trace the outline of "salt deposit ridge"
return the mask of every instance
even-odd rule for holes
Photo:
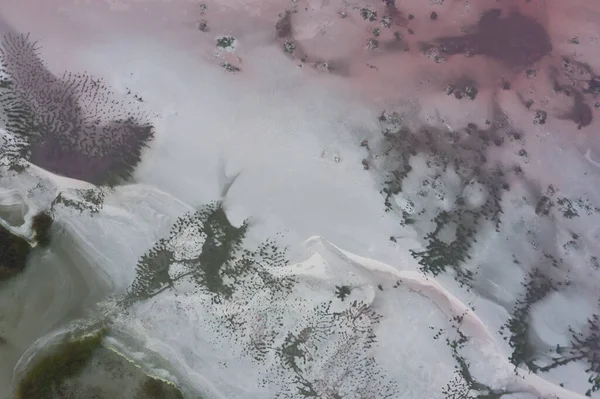
[[[24,273],[0,287],[0,381],[0,399],[8,398],[36,352],[81,320],[108,319],[113,327],[106,343],[153,373],[176,382],[192,398],[453,398],[600,398],[593,385],[599,374],[592,322],[599,311],[600,157],[598,93],[600,6],[586,1],[477,2],[363,2],[298,0],[142,1],[0,0],[0,33],[21,39],[3,42],[3,74],[11,84],[0,88],[31,107],[35,127],[58,119],[60,128],[39,129],[32,140],[11,124],[11,109],[2,104],[0,198],[1,224],[16,234],[31,239],[31,217],[48,209],[55,219],[52,246],[34,253]],[[515,14],[549,45],[530,44],[523,29],[523,55],[506,56],[500,43],[494,49],[468,35],[487,35],[481,15],[507,22]]]

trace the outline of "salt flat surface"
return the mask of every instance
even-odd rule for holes
[[[36,301],[26,295],[34,285],[34,266],[9,287],[19,294],[6,300],[16,322],[2,320],[2,334],[10,342],[25,330],[34,331],[10,348],[11,359],[0,382],[11,380],[11,369],[24,352],[17,369],[21,371],[33,352],[59,327],[81,315],[72,309],[72,301],[89,301],[88,315],[104,314],[115,323],[110,345],[158,373],[207,398],[475,398],[484,392],[467,385],[455,367],[466,361],[472,379],[505,398],[583,398],[589,384],[584,359],[538,375],[509,362],[514,348],[503,326],[514,317],[530,274],[539,269],[550,279],[569,282],[536,302],[528,313],[529,336],[540,365],[557,345],[568,346],[574,329],[585,331],[587,319],[598,312],[598,266],[591,261],[598,253],[599,160],[598,121],[582,131],[558,116],[544,125],[531,125],[531,115],[518,105],[519,93],[495,92],[484,84],[476,101],[458,103],[443,91],[446,79],[462,66],[458,64],[437,76],[424,60],[407,62],[402,73],[381,54],[379,78],[367,74],[362,46],[340,45],[340,36],[360,42],[369,35],[355,14],[350,28],[336,20],[341,2],[304,2],[307,9],[321,9],[318,18],[303,14],[297,19],[297,42],[313,55],[350,59],[347,74],[321,74],[285,54],[271,32],[279,14],[287,8],[275,0],[258,5],[253,1],[206,2],[206,16],[197,2],[77,2],[53,0],[32,8],[32,1],[0,1],[0,14],[10,29],[40,38],[40,53],[50,71],[86,72],[103,79],[117,96],[136,93],[156,132],[130,182],[110,189],[47,172],[33,165],[18,175],[4,170],[0,180],[0,205],[27,208],[19,227],[3,221],[14,233],[27,236],[32,215],[51,206],[59,239],[44,256],[58,273],[48,285],[65,289],[55,301],[30,305],[47,316],[34,320],[22,304]],[[460,167],[440,167],[426,150],[410,155],[402,191],[391,194],[387,211],[382,190],[397,160],[384,154],[387,143],[382,137],[382,111],[399,112],[406,126],[434,125],[442,136],[474,123],[482,126],[497,113],[498,106],[523,137],[483,150],[488,160],[506,165],[519,164],[526,177],[507,173],[508,188],[499,194],[502,223],[482,219],[462,269],[475,275],[466,288],[453,268],[437,276],[426,273],[410,251],[423,252],[440,211],[453,212],[462,198],[467,209],[480,212],[494,195],[486,181],[477,177],[465,182]],[[268,239],[285,254],[285,263],[253,252],[258,268],[237,279],[235,272],[217,280],[233,288],[228,297],[196,279],[188,261],[200,260],[210,238],[201,222],[179,229],[171,225],[213,201],[218,201],[232,229],[247,225],[243,246],[252,252]],[[150,249],[162,238],[174,257],[162,261],[161,278],[170,282],[124,308],[118,303],[135,285],[142,256],[156,260]],[[545,219],[536,209],[543,194],[556,202]],[[236,37],[236,47],[227,52],[214,44],[224,34]],[[443,5],[448,13],[470,19],[475,12]],[[55,202],[59,196],[83,204],[83,211]],[[197,23],[203,17],[211,23],[210,32],[199,32]],[[542,97],[529,80],[516,85]],[[547,2],[560,35],[556,3]],[[241,68],[233,74],[220,67],[225,61]],[[485,61],[477,60],[468,68],[484,71]],[[441,231],[441,238],[452,241],[456,231]],[[241,252],[232,257],[233,264],[244,259]],[[214,251],[227,240],[219,236]],[[290,287],[279,289],[283,281],[293,281]]]

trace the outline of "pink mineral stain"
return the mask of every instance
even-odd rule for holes
[[[541,137],[528,166],[533,179],[556,179],[568,182],[572,177],[569,171],[545,151],[544,143],[551,140],[558,152],[568,145],[586,155],[600,153],[599,129],[600,93],[600,2],[593,0],[411,0],[356,2],[337,0],[169,0],[81,0],[0,0],[0,34],[29,34],[32,40],[39,40],[40,56],[45,62],[50,82],[58,81],[64,71],[89,72],[100,77],[132,74],[145,65],[176,56],[186,60],[180,74],[200,73],[207,68],[220,69],[243,90],[251,91],[270,77],[264,68],[270,62],[286,65],[291,74],[298,74],[332,91],[342,93],[369,109],[394,109],[414,131],[427,135],[437,128],[480,130],[498,140],[519,140],[523,137]],[[77,169],[71,176],[96,182],[104,171],[106,160],[98,161],[93,172],[84,173],[85,157],[74,156],[69,167],[54,141],[41,141],[32,150],[32,162],[61,174],[69,174],[68,167]],[[138,54],[126,51],[122,41],[160,49],[160,53],[146,58],[147,47]],[[116,65],[93,52],[103,46],[110,46],[123,62]],[[126,84],[115,78],[109,81],[117,94],[127,92]],[[236,39],[230,49],[217,46],[219,38],[226,35]],[[265,49],[277,51],[282,57],[264,60]],[[177,89],[162,93],[165,103],[177,96]],[[178,89],[188,89],[183,78],[171,82]],[[76,109],[81,120],[89,120],[89,110]],[[515,154],[499,149],[499,159],[508,159]],[[113,120],[99,120],[91,123],[112,127]],[[11,67],[28,69],[16,58]],[[131,143],[123,139],[124,147],[118,151],[126,152]],[[42,101],[34,93],[30,94],[31,102]],[[180,71],[164,71],[172,79]],[[86,147],[85,137],[76,143]],[[156,80],[163,77],[157,67]],[[168,110],[170,116],[177,114],[178,110]],[[276,113],[276,109],[259,111]]]

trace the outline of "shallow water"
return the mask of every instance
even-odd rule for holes
[[[1,298],[1,312],[0,329],[3,343],[0,349],[2,353],[0,384],[6,388],[12,385],[13,369],[25,351],[39,338],[57,329],[64,327],[68,322],[85,315],[91,306],[110,292],[107,286],[93,273],[93,267],[75,250],[73,240],[57,231],[53,236],[53,244],[47,249],[34,252],[25,271],[17,277],[2,284],[0,292]],[[3,389],[2,398],[11,398],[11,392]]]

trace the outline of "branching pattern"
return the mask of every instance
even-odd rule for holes
[[[370,159],[363,160],[363,165],[377,165],[384,178],[382,191],[386,212],[393,211],[402,216],[403,224],[409,224],[424,232],[424,251],[410,251],[418,261],[423,271],[435,275],[445,272],[448,267],[454,270],[457,280],[462,284],[470,284],[474,272],[462,268],[462,263],[469,258],[470,247],[476,241],[475,237],[485,221],[491,222],[499,230],[502,212],[501,201],[502,191],[508,189],[504,171],[496,165],[489,165],[484,153],[486,148],[492,145],[501,146],[504,142],[502,126],[482,130],[471,124],[465,130],[448,132],[432,127],[421,128],[414,131],[408,128],[400,115],[384,113],[379,117],[383,135],[379,149],[375,150],[366,142],[362,144],[369,152]],[[424,169],[420,172],[425,176],[416,195],[422,198],[413,198],[413,193],[403,191],[405,180],[414,174],[411,160],[418,155],[425,159]],[[445,176],[449,173],[456,174],[460,181],[455,187],[449,187]],[[398,195],[410,198],[405,205],[398,205],[396,199]],[[465,196],[471,192],[483,199],[475,202]],[[450,201],[454,210],[446,210],[442,204]],[[430,203],[428,207],[421,205],[422,210],[415,207],[416,203],[421,204]],[[431,209],[438,212],[431,221]]]
[[[456,362],[456,368],[455,377],[441,390],[446,399],[499,399],[510,392],[499,390],[493,390],[488,386],[478,381],[472,376],[469,363],[460,353],[470,339],[459,329],[464,316],[455,316],[450,322],[455,333],[454,336],[448,335],[446,339],[446,343],[451,349],[452,355]],[[440,330],[434,335],[434,339],[438,339],[443,335],[444,331]]]
[[[179,218],[174,224],[168,238],[160,240],[151,250],[142,256],[137,266],[137,276],[129,291],[129,299],[146,299],[152,297],[165,290],[174,287],[176,282],[186,279],[191,279],[198,290],[212,294],[213,302],[218,303],[231,298],[236,290],[266,287],[275,290],[290,290],[293,280],[284,278],[278,279],[268,272],[266,268],[285,265],[285,254],[271,241],[264,242],[255,250],[243,249],[243,243],[248,227],[247,221],[238,227],[231,225],[220,202],[214,202],[195,212]],[[181,272],[174,271],[174,265],[180,266]]]
[[[309,310],[301,322],[297,324],[294,330],[287,333],[282,344],[274,348],[277,360],[275,369],[271,371],[265,381],[265,385],[274,380],[283,383],[284,389],[275,398],[363,399],[370,398],[394,398],[397,394],[396,385],[389,379],[370,354],[370,348],[377,344],[374,328],[379,322],[380,316],[364,303],[353,301],[343,312],[335,312],[331,311],[331,302],[321,304]]]
[[[524,235],[521,240],[507,239],[507,246],[529,244],[518,254],[527,260],[527,265],[513,256],[514,267],[524,269],[527,274],[524,296],[516,302],[512,314],[501,331],[513,351],[508,360],[516,366],[527,366],[529,370],[538,373],[575,361],[587,362],[590,375],[591,393],[600,388],[600,384],[594,344],[595,316],[591,318],[586,332],[572,333],[571,345],[558,351],[552,362],[544,366],[541,357],[547,348],[538,347],[531,323],[532,308],[554,292],[570,286],[571,252],[595,252],[580,241],[581,232],[569,230],[569,240],[560,248],[556,247],[557,238],[563,238],[560,224],[567,224],[569,229],[576,229],[570,219],[600,215],[600,208],[585,197],[570,197],[551,185],[542,193],[536,182],[527,179],[521,166],[529,161],[522,134],[511,128],[508,118],[502,116],[482,128],[470,123],[463,129],[454,130],[429,126],[415,128],[402,114],[383,112],[379,118],[382,136],[361,143],[368,155],[362,162],[364,169],[373,171],[381,177],[385,210],[398,216],[403,226],[409,225],[422,239],[423,248],[410,251],[423,272],[435,276],[450,271],[461,285],[475,287],[475,274],[482,266],[473,262],[472,251],[481,233],[493,227],[500,233],[501,223],[508,223]],[[467,365],[457,357],[460,366],[459,375],[444,391],[448,398],[496,398],[506,393],[491,391],[484,387],[475,388],[466,376]],[[523,206],[515,219],[503,216],[502,201],[514,181],[518,182],[521,199],[512,194],[505,199]],[[487,157],[495,157],[494,147],[510,146],[516,156],[517,164],[505,165],[503,161],[490,162]],[[597,262],[594,254],[588,257],[592,268]],[[495,261],[483,261],[492,267]],[[391,236],[390,241],[397,242],[397,237]]]
[[[536,371],[538,367],[534,363],[536,353],[529,340],[530,330],[530,317],[532,306],[538,303],[557,288],[557,285],[537,269],[530,275],[528,280],[524,285],[525,289],[525,293],[524,297],[516,302],[512,316],[501,330],[501,333],[509,333],[507,338],[513,352],[509,358],[510,362],[516,366],[527,365],[531,371]]]
[[[127,295],[126,304],[154,297],[167,290],[183,295],[200,294],[211,308],[210,316],[203,319],[204,327],[211,331],[210,339],[217,347],[229,347],[231,352],[249,359],[264,368],[263,386],[276,386],[276,398],[364,399],[377,397],[383,399],[396,397],[396,387],[373,358],[372,348],[376,346],[375,328],[381,317],[367,304],[357,301],[333,299],[315,303],[312,299],[292,294],[298,282],[284,273],[278,273],[288,262],[284,251],[279,249],[275,241],[267,240],[253,250],[245,249],[245,239],[249,226],[247,222],[235,227],[230,223],[220,202],[215,202],[180,218],[175,222],[168,237],[161,240],[140,259],[137,268],[138,274]],[[332,310],[332,300],[338,301],[336,311]]]
[[[81,213],[88,211],[92,214],[99,213],[103,206],[104,200],[106,193],[105,189],[101,188],[92,188],[88,189],[76,189],[73,196],[69,196],[64,193],[59,193],[57,197],[51,202],[51,210],[54,210],[58,205],[77,210]]]
[[[571,334],[571,343],[566,347],[557,346],[555,355],[551,356],[551,362],[543,367],[539,367],[539,371],[546,372],[555,368],[566,365],[573,362],[579,361],[587,363],[586,373],[589,375],[588,380],[591,387],[586,391],[586,396],[591,396],[592,393],[600,390],[600,317],[598,312],[589,318],[585,327],[581,332],[576,331],[572,328],[568,328]]]
[[[0,150],[0,156],[16,167],[19,159],[25,159],[40,167],[57,174],[102,185],[113,185],[130,178],[142,155],[142,151],[153,137],[153,127],[146,121],[147,115],[129,101],[119,101],[103,81],[86,74],[66,73],[59,77],[54,76],[46,67],[40,56],[40,47],[26,35],[6,35],[0,45],[0,63],[7,80],[0,87],[0,107],[3,117],[2,122],[10,137]]]

